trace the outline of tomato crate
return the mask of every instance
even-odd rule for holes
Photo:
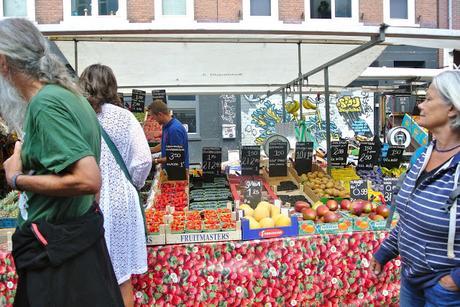
[[[163,224],[164,225],[160,225],[159,232],[157,233],[148,233],[147,235],[146,242],[147,246],[162,245],[166,244],[165,227],[167,227]]]
[[[249,219],[241,219],[242,239],[245,240],[256,240],[268,238],[276,238],[296,236],[298,235],[298,219],[294,214],[291,218],[291,226],[281,227],[266,228],[250,229],[249,226]]]
[[[346,213],[352,221],[353,231],[380,231],[386,229],[387,219],[381,220],[376,221],[369,218],[367,213],[360,216],[355,216],[350,213]],[[391,229],[395,227],[399,218],[399,214],[395,211],[390,227]]]
[[[317,222],[310,220],[303,220],[299,221],[299,235],[301,236],[305,235],[326,234],[351,233],[353,230],[353,222],[350,218],[343,214],[341,214],[342,217],[336,222],[329,223]]]

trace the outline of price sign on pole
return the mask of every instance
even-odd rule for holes
[[[363,142],[360,144],[360,148],[359,152],[357,169],[360,170],[372,170],[375,165],[377,164],[379,157],[379,150],[377,149],[377,145],[373,142]]]
[[[313,142],[298,142],[296,143],[295,154],[295,168],[299,176],[303,174],[305,174],[311,171],[312,170],[313,148]]]
[[[269,144],[269,176],[272,177],[283,176],[287,176],[287,142],[280,142],[274,141]]]
[[[398,168],[400,165],[402,161],[404,151],[404,147],[402,146],[390,146],[387,152],[387,156],[382,159],[382,166],[389,168]]]
[[[166,158],[165,169],[168,175],[168,180],[186,180],[185,156],[184,147],[177,145],[166,145]]]
[[[241,150],[241,165],[242,175],[244,176],[259,175],[260,163],[260,146],[243,146]]]
[[[347,165],[348,153],[348,142],[346,141],[335,141],[331,142],[331,159],[330,163],[331,167],[344,167]]]
[[[393,200],[393,196],[394,190],[396,186],[399,179],[397,178],[390,178],[384,177],[383,180],[384,194],[384,198],[387,204],[390,204]]]
[[[202,163],[203,174],[208,175],[219,175],[221,172],[222,152],[222,148],[218,147],[203,147],[202,152]]]
[[[244,202],[248,204],[253,208],[255,209],[257,205],[261,200],[262,196],[262,182],[259,180],[246,180],[244,183],[243,190],[243,194]]]
[[[359,199],[364,200],[368,200],[368,182],[364,180],[351,180],[350,183],[350,198],[353,200]]]
[[[145,106],[145,100],[146,92],[142,90],[138,90],[134,89],[132,90],[131,107],[131,111],[134,112],[144,112]]]
[[[167,103],[167,99],[166,90],[162,89],[164,90],[152,90],[152,101],[159,100],[163,101],[166,105]]]

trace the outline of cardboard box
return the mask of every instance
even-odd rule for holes
[[[299,235],[326,234],[350,233],[353,229],[353,224],[352,220],[348,217],[342,214],[342,218],[340,218],[338,222],[334,223],[325,223],[317,222],[309,220],[304,221],[304,220],[299,221]]]
[[[146,240],[146,245],[149,246],[159,245],[163,245],[166,243],[166,239],[165,232],[166,225],[160,225],[159,232],[160,233],[148,233]]]
[[[379,221],[375,221],[368,218],[368,215],[355,216],[350,213],[346,213],[352,221],[353,225],[353,231],[379,231],[384,230],[386,229],[387,219]],[[393,217],[392,221],[390,230],[391,229],[395,227],[399,219],[399,215],[396,211]]]
[[[298,236],[298,218],[295,216],[291,216],[291,226],[283,227],[266,228],[252,229],[249,228],[249,220],[245,219],[241,219],[242,239],[245,240],[256,240],[268,238],[277,238],[294,236]]]

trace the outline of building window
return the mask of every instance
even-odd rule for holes
[[[278,10],[279,8],[278,0],[242,0],[243,6],[243,16],[242,21],[255,22],[264,22],[268,26],[267,22],[272,23],[280,23]]]
[[[168,100],[168,107],[172,110],[174,117],[178,119],[185,127],[189,135],[189,138],[199,137],[199,109],[198,96],[192,95],[168,95],[167,102]]]
[[[408,17],[408,4],[407,0],[390,0],[390,18],[395,19],[407,19]]]
[[[310,0],[310,18],[315,19],[321,19],[344,18],[352,18],[352,0]]]
[[[415,21],[415,0],[384,0],[384,22],[392,26],[416,26]]]
[[[26,17],[32,20],[35,20],[35,0],[0,0],[0,17]]]
[[[109,15],[116,15],[118,11],[118,0],[72,0],[71,6],[72,16],[93,16],[102,15],[100,16]],[[98,9],[94,11],[93,7]]]
[[[162,11],[163,15],[184,16],[186,15],[186,0],[162,0]]]
[[[250,3],[250,15],[253,16],[271,16],[271,0],[251,0]]]

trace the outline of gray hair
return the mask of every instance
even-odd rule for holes
[[[39,81],[49,84],[57,84],[71,91],[76,94],[80,94],[80,90],[73,80],[64,64],[60,61],[58,57],[51,53],[48,42],[32,22],[22,18],[8,18],[0,21],[0,54],[5,55],[8,63],[12,68],[25,74]]]
[[[434,77],[432,83],[446,104],[453,107],[457,110],[457,114],[454,118],[450,118],[451,126],[454,130],[460,130],[460,71],[450,70],[445,71]]]

